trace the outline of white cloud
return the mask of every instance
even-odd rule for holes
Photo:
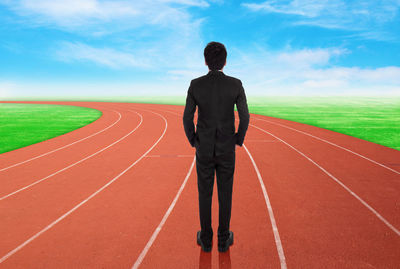
[[[207,72],[202,53],[205,45],[201,36],[202,19],[194,19],[187,10],[188,7],[197,8],[207,8],[211,2],[221,3],[221,0],[171,0],[115,1],[89,0],[85,1],[71,0],[35,0],[5,1],[0,0],[0,3],[6,4],[28,22],[33,25],[48,26],[89,36],[83,41],[66,41],[56,44],[52,54],[59,60],[70,62],[80,61],[93,63],[113,69],[130,68],[150,69],[165,72],[165,76],[149,83],[121,84],[87,84],[72,85],[76,92],[70,92],[71,84],[35,85],[31,83],[4,87],[3,93],[12,95],[17,94],[38,93],[51,95],[66,92],[77,95],[96,95],[101,92],[110,93],[108,89],[113,88],[113,94],[130,95],[153,93],[166,95],[176,93],[185,94],[190,80]],[[288,48],[278,51],[267,51],[261,48],[247,48],[243,51],[228,47],[229,53],[227,65],[224,70],[226,74],[236,76],[242,80],[248,94],[342,94],[346,93],[375,94],[400,94],[400,68],[393,66],[372,69],[353,67],[339,67],[334,65],[335,59],[349,53],[345,48],[323,48],[295,50]],[[370,22],[384,22],[392,19],[398,8],[400,2],[388,1],[373,9],[370,1],[359,1],[353,6],[346,1],[334,0],[326,1],[292,0],[290,1],[269,1],[259,4],[242,4],[251,10],[294,15],[297,24],[318,24],[322,27],[362,29]],[[102,45],[93,45],[92,40],[99,41],[98,37],[114,33],[116,31],[126,31],[118,36],[118,40],[114,40],[112,35],[103,39]]]
[[[0,3],[5,4],[17,13],[30,26],[42,26],[55,28],[74,33],[77,42],[71,41],[53,44],[58,48],[53,48],[57,59],[65,61],[88,61],[112,68],[137,67],[146,68],[150,66],[160,70],[168,70],[194,68],[202,58],[203,41],[201,37],[201,28],[204,18],[194,18],[186,8],[206,8],[210,5],[204,0],[150,0],[134,1],[120,0],[116,1],[102,0],[89,0],[85,1],[77,0],[33,0],[5,1],[0,0]],[[102,40],[104,45],[100,47],[91,42]],[[87,37],[83,41],[82,36]]]
[[[0,2],[6,5],[17,14],[27,19],[31,25],[56,27],[72,31],[94,31],[103,28],[110,32],[138,27],[145,24],[175,25],[180,20],[182,24],[186,24],[188,14],[180,7],[209,7],[208,1],[200,0],[148,0],[136,1],[120,0],[116,1],[104,0],[26,0],[10,1],[0,0]]]
[[[277,54],[276,59],[277,62],[295,66],[302,68],[305,66],[320,65],[324,65],[328,63],[333,57],[341,55],[347,52],[343,49],[334,48],[332,49],[305,49],[296,51],[282,52]]]
[[[181,79],[183,74],[186,78],[193,75],[199,75],[206,69],[205,64],[203,68],[198,64],[204,62],[201,45],[197,44],[196,50],[186,48],[190,46],[193,48],[193,44],[185,42],[184,39],[180,40],[182,43],[176,44],[174,38],[167,40],[158,45],[154,45],[149,48],[138,48],[127,50],[119,50],[109,47],[96,47],[80,42],[71,42],[67,41],[59,42],[53,53],[54,59],[68,63],[79,62],[87,62],[113,69],[138,68],[142,71],[150,70],[155,71],[163,70],[168,78]]]
[[[396,0],[379,1],[369,0],[352,1],[338,0],[302,0],[280,1],[269,0],[261,3],[242,3],[242,5],[252,11],[259,12],[284,14],[296,16],[294,24],[307,25],[312,25],[327,28],[336,28],[350,30],[364,31],[368,32],[377,26],[394,20],[399,11],[400,5],[400,1]]]
[[[392,66],[377,68],[341,67],[333,64],[338,57],[342,57],[351,52],[342,48],[322,48],[295,50],[288,48],[281,51],[268,51],[259,47],[246,48],[246,53],[231,47],[224,73],[241,79],[248,95],[365,95],[400,95],[400,67]],[[185,94],[190,80],[208,72],[207,67],[202,65],[203,58],[184,69],[171,69],[165,79],[169,83],[182,82],[180,88],[181,92]]]
[[[229,59],[224,70],[225,74],[240,78],[248,96],[263,95],[297,95],[301,96],[320,95],[330,96],[339,95],[364,95],[387,96],[400,96],[400,67],[391,66],[379,68],[340,67],[323,67],[315,65],[315,61],[311,59],[309,64],[305,63],[307,59],[301,57],[302,68],[298,68],[295,64],[278,60],[283,54],[288,56],[301,54],[301,51],[272,52],[265,51],[246,56],[246,60],[242,57]],[[0,96],[7,99],[14,97],[34,96],[47,97],[74,97],[139,96],[160,95],[158,96],[178,95],[185,96],[191,79],[205,74],[207,70],[204,66],[203,69],[172,69],[166,77],[144,82],[135,81],[127,82],[111,82],[103,81],[95,82],[63,81],[43,83],[30,81],[16,83],[0,81]],[[333,59],[335,48],[325,50],[329,55],[329,59]],[[314,55],[312,51],[308,51],[308,55]],[[325,63],[325,58],[320,61]]]
[[[376,85],[395,85],[400,86],[400,67],[392,66],[377,68],[374,69],[370,68],[348,67],[335,67],[324,69],[317,69],[305,71],[303,75],[309,78],[324,79],[328,78],[333,79],[340,79],[360,84],[369,85],[375,84]]]
[[[21,0],[19,1],[7,1],[10,9],[23,17],[27,17],[31,21],[32,25],[36,25],[40,26],[44,25],[61,27],[70,29],[87,24],[100,23],[104,21],[108,21],[120,18],[125,18],[131,16],[137,16],[139,12],[133,6],[125,5],[121,2],[117,1],[108,1],[102,2],[95,0],[84,0],[86,1],[74,0]]]
[[[83,1],[79,0],[57,1],[51,0],[24,0],[20,2],[19,9],[28,12],[50,17],[56,20],[58,18],[72,18],[76,19],[79,17],[95,18],[104,19],[104,20],[119,16],[134,16],[139,12],[132,7],[124,5],[118,2],[101,2],[94,0],[87,0]]]
[[[289,3],[284,2],[284,3],[276,1],[269,0],[262,3],[243,3],[242,5],[254,11],[263,11],[273,13],[279,13],[297,15],[308,17],[310,18],[319,16],[323,11],[330,8],[335,9],[339,8],[342,4],[341,1],[323,0],[294,0]]]
[[[87,45],[82,43],[76,42],[62,42],[59,48],[56,52],[56,57],[60,60],[68,62],[75,61],[93,62],[94,63],[116,69],[127,67],[140,67],[145,68],[150,66],[146,58],[142,58],[140,59],[129,53],[125,52],[121,52],[114,49],[108,48],[98,48]]]
[[[250,95],[259,94],[265,94],[269,95],[278,94],[287,94],[308,95],[312,94],[335,95],[345,94],[378,95],[396,94],[400,96],[400,67],[392,66],[377,68],[343,67],[336,66],[332,63],[336,57],[341,57],[350,52],[340,48],[323,48],[299,50],[269,51],[258,48],[251,48],[252,54],[243,54],[239,51],[232,52],[231,55],[240,55],[232,59],[228,59],[226,67],[224,69],[225,73],[230,74],[241,79],[246,90]]]
[[[207,1],[199,0],[201,1],[195,0],[159,0],[160,2],[167,3],[174,3],[191,6],[204,7],[209,7],[209,3]]]

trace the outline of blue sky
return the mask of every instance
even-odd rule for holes
[[[208,41],[218,41],[224,43],[228,51],[228,58],[224,73],[241,79],[248,95],[400,95],[400,0],[375,1],[311,0],[256,1],[192,0],[123,1],[83,0],[0,0],[0,99],[25,96],[90,96],[185,95],[191,79],[205,74],[208,70],[204,63],[203,50]]]

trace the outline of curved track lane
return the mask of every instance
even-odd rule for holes
[[[0,201],[0,229],[4,236],[0,243],[0,268],[265,268],[396,268],[400,266],[400,236],[396,232],[400,227],[400,181],[399,168],[400,152],[369,142],[315,127],[275,118],[253,115],[245,142],[246,148],[237,147],[237,155],[231,228],[235,233],[235,243],[227,253],[217,253],[215,237],[212,254],[201,252],[195,241],[196,232],[199,228],[196,173],[193,167],[194,151],[186,141],[182,125],[182,106],[116,103],[45,102],[56,104],[80,105],[99,109],[104,113],[97,121],[67,134],[24,148],[0,155],[1,168],[24,162],[0,172],[0,195],[3,196],[58,171],[53,176]],[[213,228],[217,228],[218,218],[217,193],[215,189],[213,200]],[[62,171],[74,162],[78,164]]]

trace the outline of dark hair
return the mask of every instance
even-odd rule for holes
[[[225,47],[222,43],[216,42],[212,42],[208,43],[204,50],[204,54],[205,60],[210,70],[221,70],[223,67],[226,61],[227,56],[227,52]]]

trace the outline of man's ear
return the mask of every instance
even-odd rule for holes
[[[207,67],[207,62],[205,60],[205,64]]]

